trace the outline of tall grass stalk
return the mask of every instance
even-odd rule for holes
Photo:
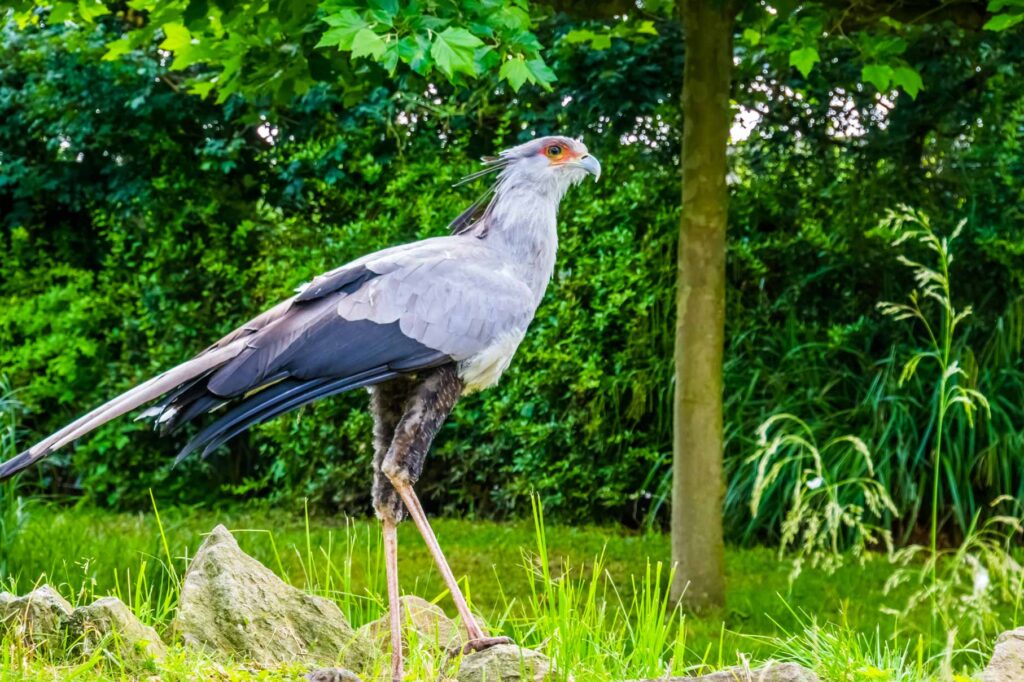
[[[886,593],[893,593],[907,584],[911,589],[901,609],[883,608],[884,612],[906,619],[915,609],[930,605],[933,618],[941,620],[945,631],[957,630],[969,636],[980,637],[997,634],[1006,625],[1005,616],[1011,606],[1014,624],[1024,600],[1021,587],[1024,582],[1024,567],[1013,557],[1013,549],[1024,533],[1024,524],[1021,520],[1022,502],[1005,496],[993,502],[989,514],[975,513],[962,544],[932,552],[914,544],[894,552],[892,559],[897,568],[886,582]]]
[[[923,361],[933,362],[938,370],[935,388],[936,429],[934,434],[931,503],[930,550],[933,557],[938,555],[939,512],[939,492],[943,458],[943,439],[949,414],[954,407],[960,407],[973,429],[975,413],[980,410],[990,414],[989,401],[980,391],[960,384],[968,376],[956,354],[957,328],[973,312],[970,306],[959,309],[953,305],[950,267],[954,259],[951,244],[960,234],[966,221],[960,221],[948,239],[936,232],[926,214],[903,206],[897,211],[890,211],[882,224],[882,228],[898,235],[892,242],[893,248],[913,240],[933,253],[935,267],[912,260],[901,254],[897,260],[913,271],[916,287],[911,292],[906,303],[882,302],[878,304],[882,313],[896,320],[912,320],[925,332],[926,348],[917,352],[904,364],[900,379],[901,386],[914,376]],[[937,311],[934,316],[923,307],[930,299]],[[933,564],[932,578],[933,586],[938,584],[937,566]]]
[[[886,515],[898,516],[897,511],[886,489],[875,477],[874,463],[867,445],[859,438],[849,435],[832,438],[819,446],[814,430],[807,422],[791,414],[777,414],[765,421],[758,429],[758,448],[748,461],[757,467],[750,504],[751,514],[756,519],[769,496],[773,504],[786,506],[779,546],[779,558],[791,550],[796,550],[790,577],[791,584],[799,575],[806,560],[812,565],[833,572],[851,555],[862,562],[868,546],[883,543],[891,549],[891,532],[882,524]]]
[[[28,519],[29,511],[29,504],[19,493],[19,485],[16,479],[0,482],[0,578],[7,578],[10,568],[7,555],[7,551],[14,539],[23,529]],[[18,450],[18,416],[22,408],[8,379],[0,374],[0,461],[4,461],[16,455]]]

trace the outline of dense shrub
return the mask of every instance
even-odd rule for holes
[[[606,177],[573,192],[563,206],[559,265],[543,307],[501,388],[466,400],[445,428],[421,486],[430,507],[451,513],[520,514],[529,491],[539,490],[551,514],[576,519],[661,522],[671,445],[673,288],[678,207],[678,31],[670,24],[646,44],[617,41],[604,53],[573,49],[556,38],[570,28],[555,19],[549,27],[560,84],[554,93],[432,93],[433,101],[382,89],[354,104],[326,87],[309,92],[283,112],[233,98],[221,106],[180,93],[157,57],[139,53],[124,61],[101,61],[101,35],[86,30],[4,28],[0,69],[0,368],[19,389],[32,437],[41,435],[101,400],[188,356],[320,271],[381,246],[443,233],[446,222],[473,198],[474,187],[453,189],[452,182],[475,167],[470,159],[537,133],[578,130],[603,161]],[[870,447],[909,529],[926,503],[919,489],[928,479],[928,384],[897,387],[898,365],[915,339],[874,312],[877,300],[900,297],[910,284],[876,225],[884,210],[899,203],[919,204],[942,225],[968,218],[956,289],[979,313],[963,353],[977,363],[971,377],[995,398],[997,413],[976,432],[951,423],[955,461],[943,498],[957,524],[999,492],[1021,492],[1021,365],[1019,207],[1005,197],[1022,197],[1020,131],[1024,125],[1024,94],[1004,72],[1024,63],[1021,48],[950,31],[912,47],[932,78],[917,102],[902,95],[883,117],[840,60],[825,59],[811,82],[788,82],[742,73],[735,98],[764,112],[754,136],[734,147],[727,367],[727,517],[738,538],[776,531],[780,515],[749,519],[752,443],[757,426],[772,413],[792,412],[831,435],[855,431]],[[27,476],[51,492],[81,492],[98,503],[128,508],[147,504],[149,487],[162,499],[212,505],[254,495],[272,500],[306,495],[324,509],[367,510],[371,427],[360,394],[327,401],[261,427],[204,461],[168,466],[180,438],[162,440],[128,419],[112,424]],[[838,86],[850,92],[860,131],[838,136],[827,129],[843,116],[830,99]],[[765,89],[798,88],[808,96],[765,108]]]

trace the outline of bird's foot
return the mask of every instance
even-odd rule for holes
[[[474,652],[479,652],[497,645],[506,644],[512,644],[513,640],[508,637],[500,636],[502,637],[484,637],[471,640],[462,646],[454,649],[453,653],[465,655]]]

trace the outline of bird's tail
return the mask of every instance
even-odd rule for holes
[[[244,347],[244,342],[234,342],[220,348],[214,348],[133,388],[83,416],[36,444],[0,465],[0,480],[12,476],[44,457],[110,421],[162,395],[235,357]]]

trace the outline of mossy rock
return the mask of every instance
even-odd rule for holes
[[[72,606],[58,592],[48,585],[44,585],[21,597],[6,592],[0,593],[0,632],[7,635],[13,634],[27,645],[46,648],[61,647],[64,642],[64,624],[72,613]]]
[[[242,551],[229,531],[219,524],[208,536],[198,551],[185,574],[173,630],[186,644],[203,648],[212,654],[250,662],[263,667],[273,667],[296,662],[316,666],[328,666],[340,662],[345,668],[360,670],[372,658],[371,647],[367,638],[353,629],[336,604],[328,599],[308,594],[287,584],[259,562]]]
[[[119,598],[105,597],[85,606],[77,608],[72,612],[66,622],[67,641],[74,648],[78,648],[83,655],[90,655],[98,649],[116,650],[121,660],[136,664],[142,664],[155,659],[162,659],[166,653],[166,647],[154,629],[143,624]]]

